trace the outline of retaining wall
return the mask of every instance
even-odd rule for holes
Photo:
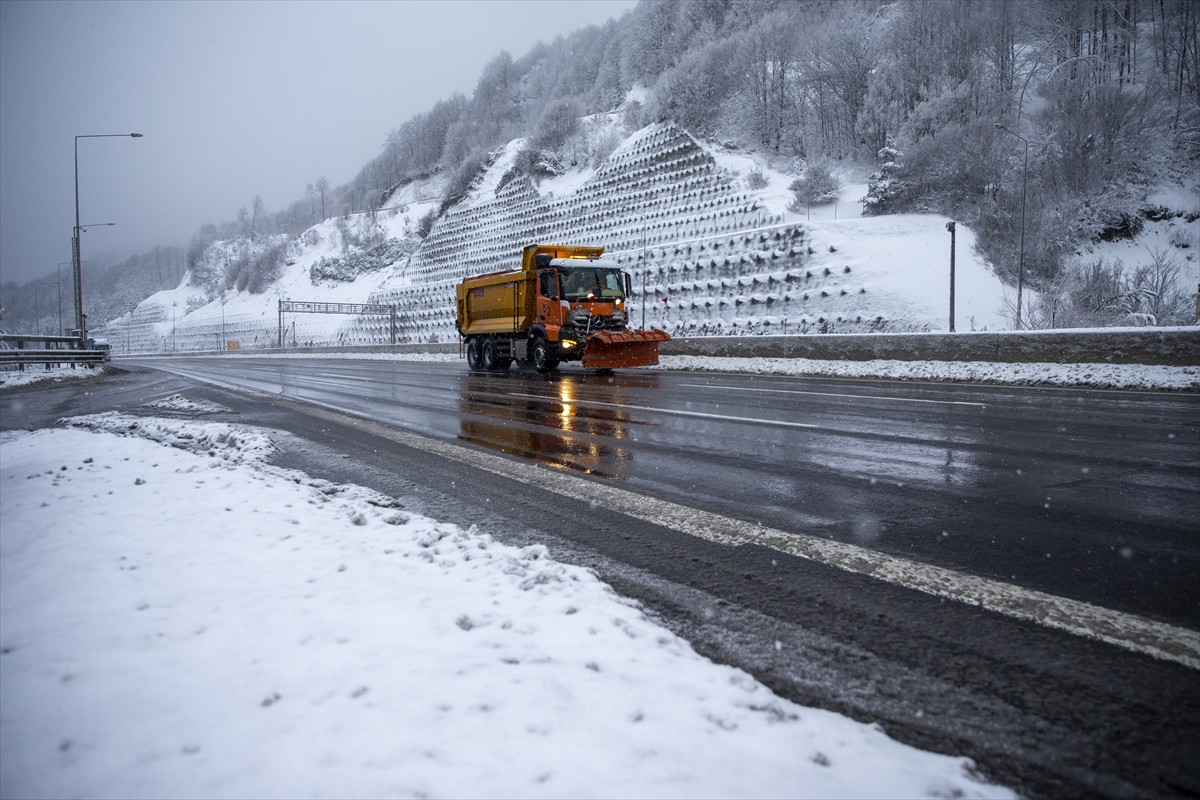
[[[1012,363],[1097,363],[1200,366],[1200,328],[1140,328],[1093,331],[982,332],[963,333],[811,335],[677,338],[660,346],[660,354],[711,357],[803,358],[825,360],[974,361]],[[223,353],[218,351],[182,352],[161,357],[305,353],[459,353],[458,342],[356,346],[349,347],[263,348]]]
[[[804,358],[826,360],[972,361],[1014,363],[1101,363],[1187,366],[1200,365],[1200,328],[1157,329],[1140,328],[1095,331],[972,332],[968,333],[808,335],[804,336],[676,338],[660,347],[660,354],[722,357]]]

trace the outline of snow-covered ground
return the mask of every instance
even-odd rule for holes
[[[0,796],[259,797],[270,796],[1011,797],[1011,791],[977,781],[965,759],[927,753],[893,742],[875,727],[782,700],[742,671],[710,662],[583,569],[553,561],[542,546],[511,547],[482,534],[408,513],[389,498],[355,485],[337,485],[265,464],[278,432],[179,418],[134,417],[113,413],[71,420],[73,428],[0,434],[0,752]],[[159,404],[178,414],[212,411],[175,395]]]
[[[59,366],[47,370],[38,365],[21,371],[17,370],[0,371],[0,387],[11,388],[46,382],[59,382],[97,377],[104,374],[104,368],[83,366],[75,368],[68,366]]]
[[[1200,211],[1200,169],[1190,176],[1191,187],[1167,182],[1158,185],[1145,199],[1144,205],[1148,207],[1162,207],[1185,215],[1162,220],[1143,220],[1143,231],[1136,238],[1085,243],[1075,252],[1081,261],[1087,263],[1100,259],[1113,263],[1119,260],[1127,269],[1152,262],[1156,253],[1164,253],[1172,256],[1179,269],[1178,284],[1184,291],[1200,284],[1200,219],[1194,218]],[[1192,221],[1188,221],[1187,216],[1193,216]]]

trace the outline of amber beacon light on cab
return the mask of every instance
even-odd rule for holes
[[[499,371],[508,369],[514,361],[531,361],[539,372],[554,370],[560,362],[577,361],[585,368],[598,370],[658,364],[658,344],[671,338],[662,330],[636,330],[628,327],[627,299],[631,293],[630,276],[612,262],[602,260],[604,247],[568,246],[535,244],[523,248],[521,269],[490,273],[464,279],[456,288],[457,326],[471,370]]]

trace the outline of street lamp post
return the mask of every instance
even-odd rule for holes
[[[80,135],[74,136],[75,172],[75,224],[72,240],[72,270],[76,328],[79,332],[81,342],[85,342],[87,337],[82,302],[81,258],[79,237],[82,229],[80,222],[79,188],[78,169],[78,139],[83,138],[117,138],[121,137],[142,138],[142,134],[138,133],[122,134]]]
[[[951,333],[955,332],[955,244],[956,224],[953,220],[946,224],[946,228],[950,234],[951,238],[950,253],[950,272],[949,295],[949,330]]]
[[[1003,124],[997,123],[996,127],[1001,130],[1012,135],[1023,142],[1025,146],[1022,188],[1022,210],[1020,236],[1018,288],[1016,326],[1018,330],[1022,328],[1022,310],[1024,271],[1023,265],[1026,209],[1028,157],[1030,144],[1028,140],[1006,128]]]

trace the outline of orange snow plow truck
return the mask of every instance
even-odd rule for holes
[[[661,330],[642,331],[628,328],[627,299],[630,294],[630,276],[611,261],[600,260],[604,247],[565,246],[536,244],[523,248],[521,270],[490,273],[464,279],[456,288],[457,325],[470,370],[506,371],[513,361],[531,361],[538,371],[551,371],[564,361],[578,361],[587,369],[607,369],[658,364],[658,344],[671,338]]]

